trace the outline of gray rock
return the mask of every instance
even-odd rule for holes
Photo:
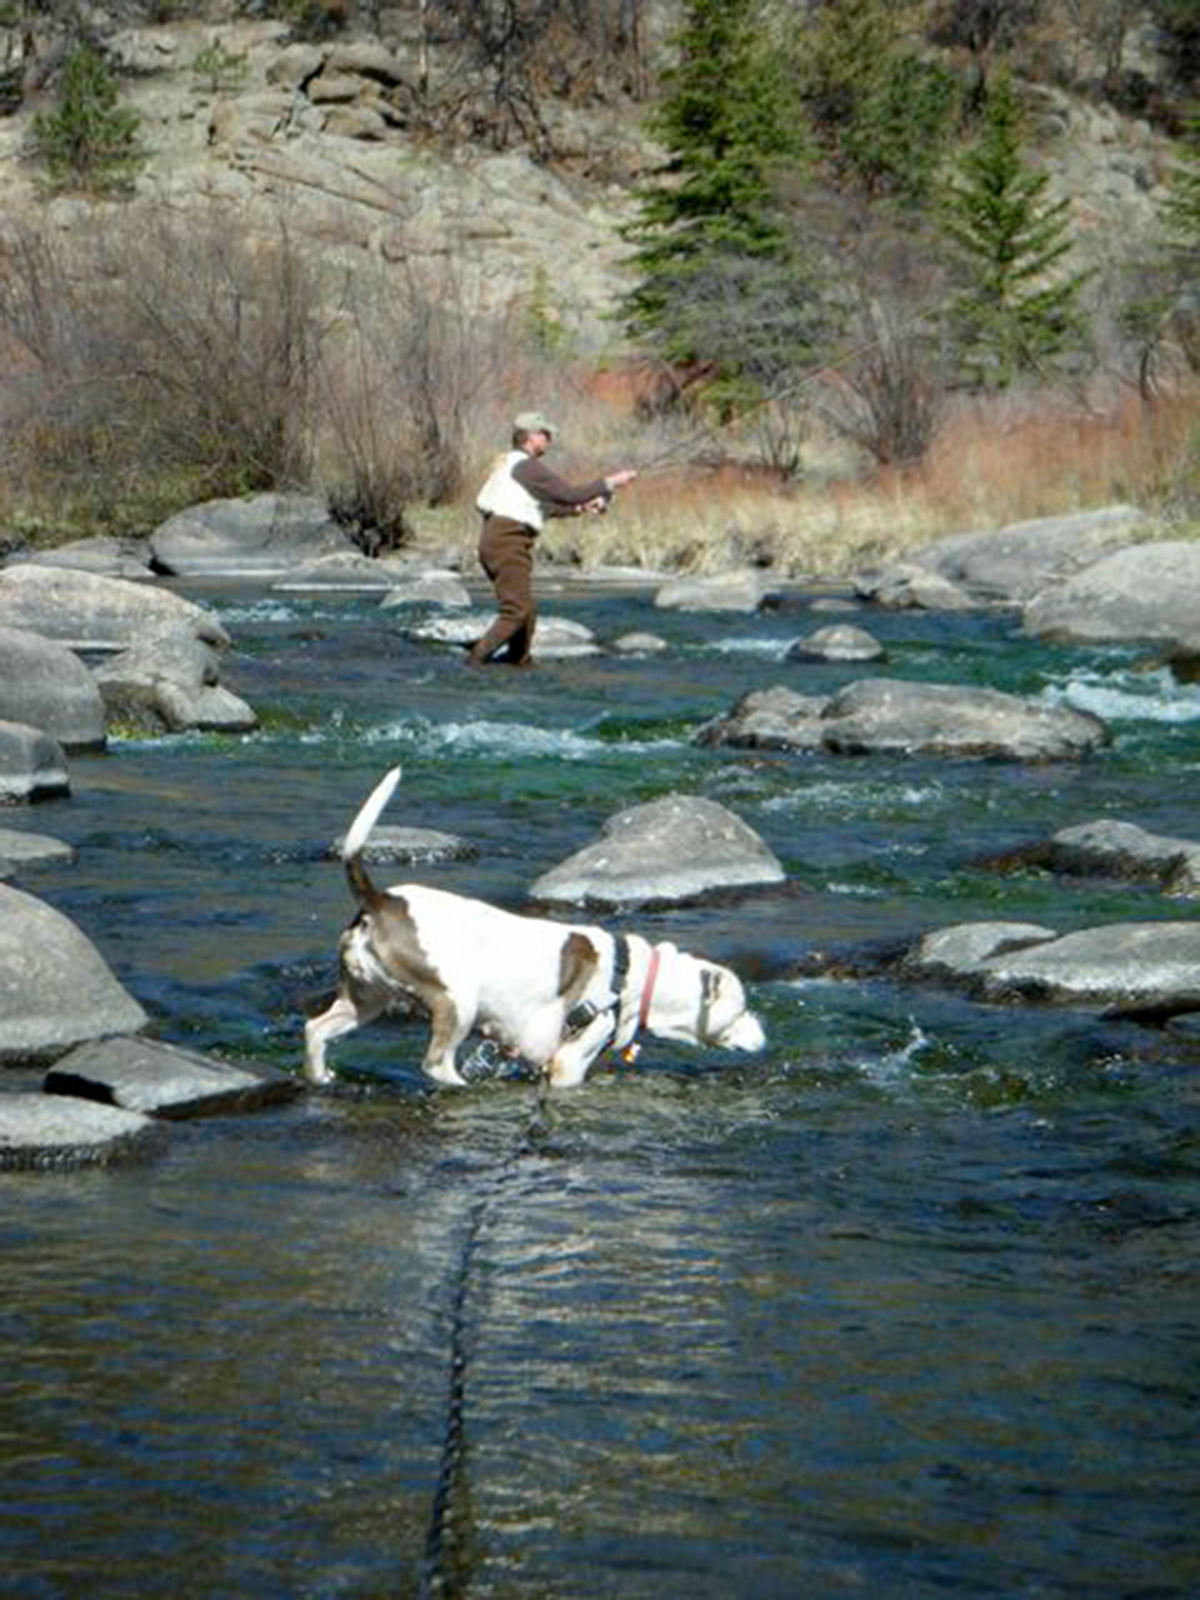
[[[621,636],[613,642],[612,648],[618,653],[628,655],[645,655],[660,654],[669,649],[667,642],[659,636],[651,633],[635,631]]]
[[[1047,840],[1013,853],[1017,858],[1054,872],[1159,882],[1169,894],[1184,896],[1200,893],[1200,842],[1151,834],[1131,823],[1109,819],[1101,819],[1062,829]]]
[[[910,559],[980,600],[1005,604],[1020,604],[1070,578],[1102,558],[1149,535],[1151,519],[1135,506],[1117,506],[1011,524],[994,530],[950,536],[914,553]]]
[[[1179,651],[1200,650],[1200,541],[1174,540],[1139,544],[1102,559],[1069,581],[1035,598],[1023,611],[1023,629],[1031,636],[1073,642],[1165,641]]]
[[[26,803],[65,795],[70,792],[70,784],[64,752],[56,740],[41,730],[19,723],[0,721],[0,806]]]
[[[300,1090],[296,1078],[252,1072],[183,1048],[135,1037],[116,1037],[82,1043],[57,1061],[46,1074],[43,1087],[48,1095],[68,1095],[148,1115],[173,1119],[255,1109],[291,1098]]]
[[[764,604],[768,594],[757,571],[745,569],[708,577],[690,577],[673,580],[663,585],[656,593],[654,603],[657,608],[694,612],[733,612],[747,614],[757,612]]]
[[[162,1139],[162,1131],[151,1119],[130,1111],[84,1101],[40,1094],[0,1094],[0,1170],[58,1168],[103,1165],[146,1154]]]
[[[610,906],[685,901],[716,889],[777,883],[786,877],[780,862],[755,832],[725,807],[704,798],[674,794],[621,811],[605,823],[600,838],[537,879],[530,892],[538,900],[574,904],[591,903]]]
[[[368,864],[438,863],[446,861],[475,859],[478,853],[474,846],[457,836],[435,830],[398,826],[376,826],[361,855]],[[335,841],[329,852],[330,856],[339,856],[344,839],[343,835]],[[2,836],[0,836],[0,854],[2,854]]]
[[[400,583],[391,580],[391,585],[381,602],[381,607],[389,609],[412,605],[431,605],[448,609],[459,609],[471,606],[471,596],[465,584],[454,572],[442,570],[428,570]]]
[[[990,924],[946,929],[925,937],[904,964],[910,975],[953,979],[986,1000],[1077,1004],[1161,1015],[1200,1009],[1200,922],[1121,923],[1082,930],[1057,937],[1045,928],[1019,924]]]
[[[257,716],[245,702],[218,684],[219,658],[207,645],[189,635],[163,634],[128,649],[95,670],[94,679],[104,704],[108,725],[153,733],[197,730],[231,732],[248,732],[257,726]]]
[[[535,660],[566,659],[599,655],[600,649],[591,630],[582,624],[567,619],[542,615],[538,620],[532,653]],[[469,646],[486,632],[494,618],[494,612],[475,611],[467,614],[430,618],[405,628],[402,634],[412,640]]]
[[[90,672],[75,654],[63,644],[24,630],[0,626],[0,719],[39,728],[55,739],[66,751],[102,748],[105,742],[104,704]]]
[[[73,847],[59,840],[43,834],[0,828],[0,859],[15,867],[37,866],[51,864],[67,864],[75,861],[77,853]]]
[[[1047,706],[989,689],[869,678],[852,684],[834,695],[823,710],[823,747],[837,754],[894,753],[1036,761],[1079,759],[1108,742],[1109,733],[1099,718],[1068,708]]]
[[[389,589],[395,581],[393,568],[356,550],[349,550],[319,557],[298,566],[272,584],[274,591],[337,591],[364,592]]]
[[[102,575],[147,581],[155,576],[149,563],[149,547],[145,540],[97,536],[70,542],[50,549],[37,549],[13,558],[9,564],[29,563],[53,566],[62,566],[95,572]]]
[[[735,748],[811,750],[821,748],[824,732],[822,717],[828,698],[802,695],[784,686],[774,686],[765,690],[753,691],[742,697],[725,716],[713,719],[696,731],[692,742],[708,746],[730,746]]]
[[[111,1034],[137,1032],[148,1020],[141,1007],[121,986],[92,942],[66,917],[34,897],[7,886],[0,886],[0,1064],[34,1064],[53,1060],[77,1043]]]
[[[895,563],[878,573],[863,575],[856,580],[856,593],[864,599],[890,609],[915,609],[957,611],[978,609],[981,603],[958,585],[937,573],[910,560]]]
[[[151,536],[150,545],[156,564],[167,573],[184,575],[280,576],[327,555],[355,555],[354,548],[332,519],[323,499],[298,495],[261,494],[244,499],[219,499],[188,508],[164,522]]]
[[[215,617],[203,607],[159,587],[78,570],[29,564],[0,570],[0,626],[24,629],[82,650],[119,650],[150,636],[166,632],[184,632],[213,645],[228,646],[230,638]]]
[[[866,662],[883,660],[887,656],[884,647],[867,631],[854,626],[842,624],[823,627],[811,634],[794,642],[787,653],[786,660],[800,662]]]

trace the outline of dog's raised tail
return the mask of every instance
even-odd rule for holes
[[[361,855],[369,838],[400,780],[401,768],[397,766],[390,770],[371,792],[358,812],[344,838],[340,852],[353,893],[361,901],[369,901],[378,898],[378,892],[362,864]]]

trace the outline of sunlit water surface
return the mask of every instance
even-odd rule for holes
[[[236,644],[223,678],[261,713],[261,733],[121,743],[72,764],[73,798],[3,819],[77,844],[79,861],[22,879],[85,928],[168,1040],[270,1068],[296,1068],[303,1015],[328,997],[349,894],[328,849],[382,770],[400,760],[405,777],[387,821],[456,832],[478,859],[422,869],[424,879],[520,908],[529,885],[624,806],[675,790],[715,797],[756,828],[787,866],[787,886],[685,909],[609,919],[739,966],[770,1032],[758,1059],[648,1044],[635,1068],[607,1061],[581,1090],[540,1105],[535,1086],[476,1049],[466,1093],[428,1092],[416,1071],[424,1035],[418,1023],[381,1025],[332,1047],[340,1088],[260,1114],[175,1125],[164,1153],[128,1169],[1,1177],[0,1592],[16,1595],[388,1596],[1193,1596],[1200,1591],[1199,1059],[1183,1040],[1081,1011],[987,1008],[938,990],[801,977],[816,953],[892,944],[953,921],[1012,917],[1066,930],[1103,921],[1197,915],[1153,888],[981,871],[979,859],[1096,816],[1197,838],[1200,696],[1122,650],[1053,650],[1019,638],[1012,616],[866,615],[898,676],[991,686],[1095,711],[1111,724],[1114,745],[1083,765],[1043,767],[707,750],[689,744],[694,728],[754,686],[829,692],[863,671],[786,663],[787,644],[828,620],[799,597],[756,619],[655,613],[646,593],[548,595],[544,609],[588,622],[604,640],[647,627],[669,639],[669,653],[473,673],[454,650],[410,643],[374,599],[208,590]]]

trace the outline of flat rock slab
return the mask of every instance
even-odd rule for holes
[[[673,794],[614,814],[604,825],[600,838],[540,877],[530,890],[535,899],[552,902],[612,906],[686,901],[715,890],[778,883],[786,877],[781,864],[762,839],[737,816],[718,803],[698,797]]]
[[[149,562],[149,545],[144,539],[96,536],[70,542],[50,549],[33,551],[12,560],[12,565],[28,562],[42,565],[71,567],[115,577],[149,580],[155,576]]]
[[[73,1049],[54,1064],[43,1080],[46,1094],[71,1096],[144,1114],[173,1119],[250,1110],[292,1098],[299,1092],[298,1080],[278,1074],[260,1075],[173,1045],[127,1036],[88,1042]]]
[[[909,975],[958,981],[983,999],[998,1002],[1028,1001],[1098,1006],[1136,1014],[1140,1012],[1160,1016],[1200,1009],[1200,922],[1161,921],[1145,923],[1129,922],[1087,929],[1060,936],[1039,925],[994,923],[958,925],[927,935],[903,963]]]
[[[27,1169],[57,1169],[109,1164],[150,1154],[162,1137],[161,1127],[151,1119],[135,1112],[85,1101],[41,1094],[0,1094],[0,1170]]]
[[[353,550],[331,554],[297,565],[295,569],[272,584],[272,589],[277,592],[298,591],[319,592],[328,591],[365,592],[390,590],[395,582],[395,573],[375,559]]]
[[[413,605],[424,605],[457,610],[471,607],[471,595],[463,581],[453,571],[431,570],[398,583],[392,578],[387,592],[380,603],[383,608],[389,609]]]
[[[122,987],[95,946],[73,922],[39,899],[9,886],[0,886],[0,1064],[31,1065],[54,1060],[78,1043],[112,1034],[137,1032],[149,1021],[141,1006]]]
[[[362,853],[362,859],[369,864],[405,864],[473,860],[479,853],[475,847],[458,836],[434,830],[400,826],[376,826]],[[334,843],[329,852],[331,856],[339,856],[344,840],[342,835]],[[2,836],[0,836],[0,855],[2,855]]]

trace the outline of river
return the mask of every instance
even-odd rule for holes
[[[1067,930],[1106,921],[1198,915],[1153,887],[981,871],[979,859],[1098,816],[1195,839],[1200,690],[1143,667],[1139,649],[1051,647],[1022,639],[1012,614],[863,613],[896,676],[984,685],[1096,711],[1114,742],[1086,763],[1052,766],[712,750],[689,736],[748,689],[776,683],[827,694],[864,670],[784,662],[788,643],[831,620],[799,592],[757,617],[656,613],[648,591],[574,587],[543,596],[543,610],[586,622],[607,642],[634,628],[661,633],[668,651],[473,672],[454,650],[409,641],[374,597],[195,588],[235,638],[222,678],[261,714],[257,734],[114,741],[103,756],[72,758],[73,797],[2,819],[76,844],[78,860],[21,879],[86,930],[166,1040],[270,1068],[298,1068],[303,1017],[331,993],[336,939],[352,905],[330,845],[388,765],[405,771],[387,822],[455,832],[478,854],[412,875],[520,909],[530,884],[625,806],[675,790],[719,799],[762,835],[787,867],[786,885],[686,908],[605,919],[737,966],[770,1033],[761,1058],[648,1042],[635,1067],[605,1060],[581,1090],[542,1100],[534,1084],[477,1048],[466,1092],[432,1091],[420,1079],[421,1025],[394,1021],[333,1044],[338,1086],[259,1113],[179,1123],[154,1159],[113,1169],[1,1176],[0,1593],[22,1597],[175,1596],[818,1597],[1191,1597],[1200,1592],[1200,1080],[1195,1044],[1082,1010],[986,1007],[944,989],[801,976],[818,954],[893,943],[952,922],[1005,917]]]

